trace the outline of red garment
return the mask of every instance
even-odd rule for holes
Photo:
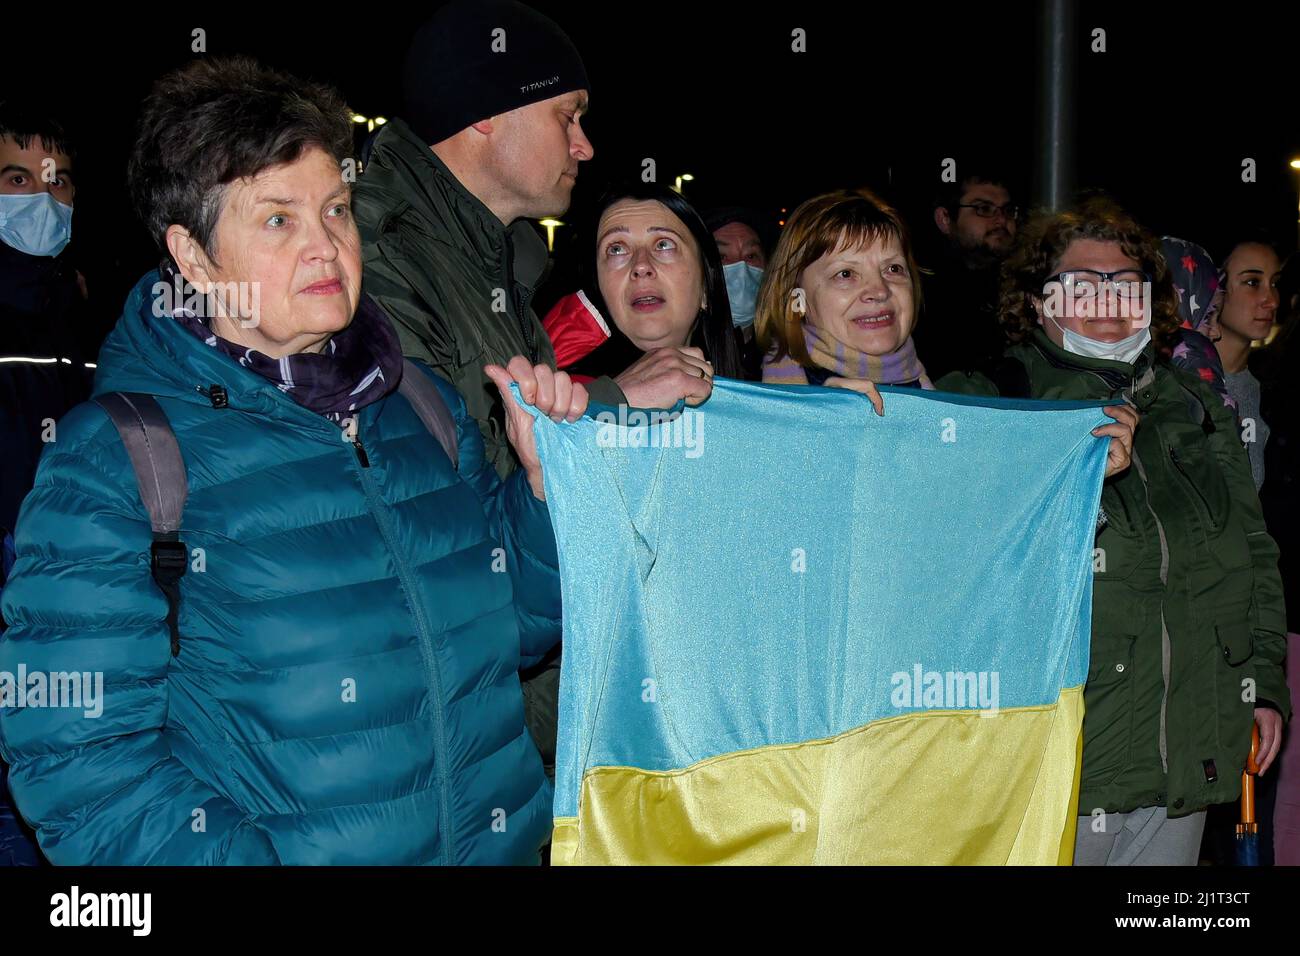
[[[544,317],[543,326],[552,342],[556,357],[557,368],[563,370],[585,357],[611,337],[608,325],[583,292],[579,290],[560,299]],[[594,380],[593,376],[572,374],[573,380],[584,384]]]

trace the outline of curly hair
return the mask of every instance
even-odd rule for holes
[[[910,236],[906,224],[897,211],[868,188],[829,192],[805,201],[791,214],[765,272],[756,303],[756,337],[764,355],[775,346],[775,359],[788,355],[802,364],[811,364],[802,330],[803,312],[795,306],[794,294],[804,270],[823,256],[840,248],[855,248],[889,238],[896,239],[901,246],[911,281],[915,314],[920,315],[922,296],[919,270],[913,255]]]
[[[1158,240],[1112,200],[1097,196],[1068,211],[1036,214],[1022,232],[1012,254],[1003,265],[999,301],[999,320],[1012,343],[1025,340],[1040,323],[1033,302],[1042,299],[1045,282],[1055,273],[1070,244],[1080,239],[1114,243],[1152,277],[1152,307],[1150,332],[1158,352],[1168,356],[1181,322],[1176,291]]]

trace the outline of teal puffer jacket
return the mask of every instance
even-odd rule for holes
[[[335,424],[305,408],[173,322],[152,316],[154,272],[138,283],[100,356],[95,392],[141,391],[156,396],[176,431],[190,485],[180,534],[193,559],[181,583],[180,656],[171,656],[165,599],[149,574],[150,527],[124,447],[104,411],[82,404],[59,422],[17,527],[17,562],[4,594],[0,673],[84,672],[103,675],[102,714],[91,707],[8,706],[0,710],[0,751],[11,764],[11,791],[52,862],[65,864],[477,864],[536,862],[550,828],[552,791],[524,724],[519,671],[560,639],[557,561],[548,512],[519,473],[502,483],[484,456],[480,433],[452,388],[434,376],[458,424],[460,473],[397,391],[356,414],[360,455]],[[229,407],[215,408],[207,394],[215,384],[226,388]]]

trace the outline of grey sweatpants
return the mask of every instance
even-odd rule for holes
[[[1102,817],[1079,817],[1077,827],[1074,866],[1121,866],[1136,865],[1197,866],[1206,815],[1205,810],[1173,819],[1167,818],[1166,807],[1145,807],[1126,813],[1107,813]],[[1104,825],[1104,832],[1093,831]]]

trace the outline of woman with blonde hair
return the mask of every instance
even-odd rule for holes
[[[868,395],[880,413],[882,406],[876,384],[933,389],[911,339],[921,300],[919,276],[906,225],[896,211],[868,189],[829,192],[802,203],[791,216],[766,271],[755,311],[758,340],[764,353],[763,382],[821,385],[854,389]]]

